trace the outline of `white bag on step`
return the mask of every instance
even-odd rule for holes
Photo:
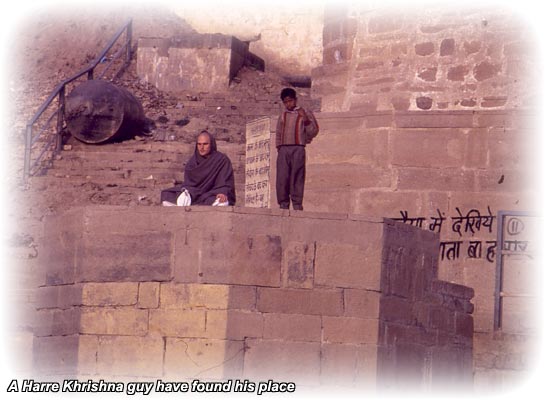
[[[187,189],[183,189],[182,193],[178,196],[177,201],[177,205],[180,206],[190,206],[191,204],[191,197]]]

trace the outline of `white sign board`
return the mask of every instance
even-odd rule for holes
[[[245,174],[245,207],[269,208],[270,199],[270,140],[271,136],[270,131],[270,117],[264,117],[246,124],[246,151]]]

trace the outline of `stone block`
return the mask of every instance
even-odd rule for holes
[[[302,314],[313,315],[343,315],[343,307],[342,290],[332,289],[334,290],[320,289],[309,290],[303,289],[287,289],[265,288],[258,288],[257,297],[257,310],[261,312],[268,313]]]
[[[319,212],[295,210],[290,210],[289,215],[292,219],[301,218],[305,218],[307,223],[311,221],[315,220],[319,223],[321,222],[318,220],[338,221],[344,221],[348,217],[346,213],[326,212]],[[320,240],[323,240],[323,236],[319,236]],[[289,233],[284,230],[283,233]],[[301,224],[304,225],[309,225],[307,224]]]
[[[503,298],[502,305],[501,324],[503,332],[514,334],[527,334],[539,331],[540,311],[539,301],[538,297],[507,297],[507,296]]]
[[[123,306],[136,304],[138,292],[138,283],[130,282],[116,283],[118,282],[106,282],[102,283],[87,283],[82,285],[82,305],[87,306]]]
[[[371,345],[335,344],[325,343],[322,346],[321,371],[321,384],[348,387],[366,388],[366,390],[376,390],[377,361],[378,363],[377,350],[377,345]]]
[[[77,209],[66,214],[59,216],[48,217],[45,222],[44,231],[51,233],[44,236],[43,250],[40,255],[41,265],[43,265],[45,273],[45,285],[52,285],[70,284],[75,283],[75,271],[77,249],[82,238],[82,219]]]
[[[407,212],[411,216],[420,216],[426,203],[425,194],[421,191],[409,190],[397,191],[379,190],[358,190],[354,194],[355,199],[353,213],[371,216],[377,216],[391,218],[401,218],[401,211]]]
[[[347,132],[343,131],[343,124],[327,130],[321,126],[321,133],[316,137],[308,148],[307,153],[307,163],[309,166],[319,164],[323,164],[328,165],[333,164],[352,165],[356,164],[360,167],[366,166],[387,168],[389,165],[388,142],[388,135],[381,130],[369,128],[357,128],[348,130]],[[366,123],[370,124],[377,119],[370,120],[371,116],[367,118],[357,124]]]
[[[399,111],[408,111],[410,107],[411,104],[410,97],[406,95],[397,95],[392,97],[390,101],[392,106],[394,110]]]
[[[464,152],[466,147],[466,136],[458,130],[451,130],[438,134],[436,132],[416,130],[396,130],[390,134],[392,153],[392,164],[407,167],[421,167],[436,168],[461,167],[463,163]]]
[[[474,296],[475,292],[473,288],[466,286],[449,282],[438,280],[433,280],[431,283],[431,291],[438,294],[455,297],[461,300],[471,300]]]
[[[443,307],[430,307],[430,315],[429,319],[430,327],[442,331],[449,333],[454,332],[455,328],[455,316],[453,312],[450,312]]]
[[[460,101],[460,105],[463,107],[475,107],[477,104],[477,102],[475,98],[465,98]]]
[[[83,304],[82,303],[82,286],[78,284],[72,285],[48,286],[40,287],[36,289],[35,299],[36,309],[49,308],[57,308],[64,309]]]
[[[455,317],[455,331],[456,335],[459,335],[463,337],[472,339],[473,337],[474,326],[473,325],[473,317],[469,314],[456,312]]]
[[[481,107],[486,108],[495,108],[504,107],[508,101],[508,97],[506,96],[491,96],[489,97],[484,97],[482,102],[481,103]]]
[[[459,65],[448,68],[447,77],[448,81],[463,82],[466,78],[466,76],[469,72],[469,67],[465,65]]]
[[[314,189],[305,189],[304,206],[306,210],[314,212],[327,212],[332,209],[341,210],[347,212],[353,212],[354,207],[353,204],[356,191],[354,190],[339,189],[319,188]]]
[[[393,295],[407,299],[418,299],[422,297],[421,293],[416,293],[415,289],[423,290],[422,286],[425,286],[424,277],[421,270],[413,268],[422,264],[422,255],[409,247],[400,245],[400,247],[389,246],[384,248],[383,257],[382,281],[381,286],[384,295]]]
[[[413,320],[413,314],[412,305],[410,301],[406,299],[400,298],[393,296],[385,296],[381,298],[380,307],[380,316],[381,320],[394,322],[402,324],[411,324]]]
[[[163,336],[186,337],[205,337],[205,327],[206,315],[204,310],[189,310],[158,309],[154,310],[149,310],[150,315],[149,320],[149,331],[152,333],[157,333]]]
[[[340,244],[318,244],[316,253],[315,274],[314,281],[316,285],[327,287],[359,288],[363,289],[380,290],[381,252],[381,240],[376,240],[382,238],[368,238],[367,242],[361,246],[346,245]]]
[[[161,307],[165,309],[170,309],[174,308],[185,309],[203,308],[210,309],[242,309],[251,310],[255,305],[256,289],[248,286],[206,284],[162,284],[161,289]]]
[[[490,79],[496,76],[501,70],[501,64],[496,63],[496,64],[491,63],[488,61],[483,61],[476,65],[473,69],[473,74],[474,78],[478,81],[482,81]]]
[[[481,41],[477,40],[473,40],[471,41],[464,41],[463,45],[464,49],[467,54],[472,54],[476,53],[481,49],[482,43]]]
[[[424,68],[420,70],[417,76],[421,79],[425,81],[429,81],[433,82],[436,81],[437,75],[437,67],[427,67],[429,68]]]
[[[388,219],[384,219],[384,254],[393,249],[392,246],[405,246],[411,249],[409,253],[419,254],[425,256],[423,262],[433,263],[437,252],[439,235],[430,230],[420,229],[405,223]],[[434,267],[432,263],[429,267]]]
[[[473,303],[475,307],[473,314],[474,324],[474,332],[492,332],[494,328],[494,296],[482,296],[476,294],[475,298],[473,299]]]
[[[467,134],[467,148],[464,155],[464,166],[471,168],[486,168],[488,165],[488,161],[489,153],[488,148],[489,136],[486,130],[478,128],[469,130]]]
[[[283,251],[282,268],[282,286],[292,288],[313,288],[314,280],[314,270],[316,243],[311,243],[289,242]]]
[[[411,343],[421,345],[429,348],[438,345],[438,334],[437,330],[428,328],[424,326],[414,325],[410,325],[403,323],[388,322],[383,324],[382,328],[384,333],[380,335],[380,345],[394,346],[398,343]]]
[[[364,125],[367,130],[371,129],[380,128],[385,128],[389,129],[393,124],[393,116],[390,112],[384,113],[377,112],[376,114],[369,114],[365,115],[364,120]],[[384,130],[380,130],[376,133],[379,135],[378,140],[385,139],[386,135]],[[377,151],[385,151],[381,148],[379,146],[375,146]],[[376,160],[380,162],[384,160],[382,160]],[[386,152],[383,153],[386,155]]]
[[[340,134],[349,135],[354,133],[355,131],[360,132],[364,124],[364,116],[350,113],[326,113],[322,112],[315,115],[320,127],[320,131],[332,134]],[[313,145],[322,138],[319,134],[313,142]]]
[[[34,323],[34,334],[36,337],[45,336],[50,336],[71,335],[78,334],[80,330],[80,315],[81,313],[79,308],[69,308],[67,309],[44,309],[36,311],[36,319]]]
[[[488,136],[489,158],[489,168],[494,169],[517,170],[525,170],[530,172],[532,167],[528,160],[532,160],[531,156],[534,151],[532,147],[532,138],[530,133],[521,129],[517,130],[495,129],[490,131]]]
[[[355,168],[355,164],[342,163],[344,164],[317,164],[307,165],[307,168],[305,188],[310,190],[323,188],[349,190],[353,188],[358,189],[363,187],[368,188],[380,187],[387,188],[391,187],[393,178],[389,169],[385,169],[362,166]]]
[[[322,322],[320,316],[292,314],[286,314],[266,313],[262,315],[264,319],[263,336],[264,339],[272,339],[293,341],[316,342],[320,342],[322,335]]]
[[[205,91],[227,91],[230,80],[242,65],[243,61],[248,50],[248,45],[231,36],[216,34],[193,34],[171,39],[159,38],[140,38],[138,45],[137,74],[140,78],[155,85],[159,90],[176,91],[190,90]]]
[[[250,236],[234,233],[227,236],[220,236],[212,232],[204,238],[206,250],[201,254],[199,274],[201,283],[235,284],[279,287],[282,255],[282,241],[279,235],[254,235]]]
[[[323,341],[333,343],[358,344],[374,344],[378,343],[379,331],[379,320],[374,318],[362,318],[340,317],[335,317],[323,316]]]
[[[377,291],[358,289],[344,289],[344,296],[345,316],[349,317],[368,318],[378,318],[379,314],[380,301],[381,293]]]
[[[395,123],[397,128],[469,128],[473,127],[473,113],[437,112],[430,111],[432,112],[418,112],[398,113],[395,117]]]
[[[246,350],[244,360],[244,377],[256,382],[261,380],[266,381],[270,379],[277,381],[291,382],[295,382],[299,385],[315,385],[319,383],[320,373],[320,344],[316,343],[250,339],[246,341]]]
[[[127,234],[135,234],[133,239],[138,240],[132,244],[145,248],[151,244],[151,240],[159,238],[158,234],[174,230],[180,222],[173,219],[172,214],[177,214],[182,221],[186,218],[185,214],[180,214],[181,209],[162,208],[158,210],[144,208],[136,210],[126,206],[114,206],[102,205],[99,207],[88,207],[82,208],[85,218],[85,224],[86,238],[93,240],[95,236],[101,236],[105,234],[113,236]],[[113,151],[111,156],[115,162],[119,162],[120,155],[118,151]],[[151,158],[153,153],[152,148],[143,147],[142,149],[149,153]],[[98,162],[103,163],[104,152],[100,152]],[[156,163],[156,159],[150,159],[150,161],[144,164],[148,169],[150,163]],[[154,249],[160,243],[156,243],[150,248]],[[146,233],[152,233],[147,240]],[[134,233],[143,234],[141,237]]]
[[[168,232],[146,232],[135,234],[110,234],[103,232],[93,232],[84,237],[81,250],[78,254],[77,280],[82,282],[131,281],[163,281],[170,280],[172,275],[170,262],[172,233]]]
[[[99,345],[99,340],[100,336],[90,335],[79,335],[78,360],[78,375],[96,375],[102,372],[97,369],[97,356]]]
[[[206,312],[206,328],[205,337],[216,339],[243,340],[246,338],[261,338],[263,335],[263,316],[261,313],[236,310],[210,310]]]
[[[97,364],[97,368],[103,376],[149,377],[161,377],[163,373],[164,339],[159,336],[147,336],[143,337],[131,336],[102,336],[99,340],[99,344],[98,351],[96,355]]]
[[[199,263],[195,260],[199,260],[199,255],[201,251],[201,244],[203,241],[203,229],[188,223],[184,228],[180,228],[175,231],[174,266],[174,282],[194,283],[199,282]]]
[[[415,53],[420,56],[427,56],[433,54],[435,51],[435,47],[433,43],[431,42],[422,42],[424,43],[419,43],[415,45]]]
[[[85,334],[108,335],[127,335],[144,336],[148,331],[148,311],[127,307],[114,308],[112,307],[86,307],[81,309],[81,322],[80,333]]]
[[[244,341],[205,339],[192,339],[166,338],[164,369],[164,376],[175,381],[186,380],[188,381],[196,377],[201,380],[205,379],[212,380],[221,380],[238,378],[242,376],[243,363],[244,359]]]
[[[137,304],[138,308],[146,309],[157,308],[159,307],[159,302],[160,282],[141,282],[138,286],[138,300]]]
[[[420,96],[415,99],[416,101],[416,105],[418,109],[427,110],[431,109],[433,104],[433,100],[431,97],[425,96]]]
[[[484,128],[511,128],[514,122],[512,117],[508,114],[504,112],[489,112],[487,113],[479,113],[476,115],[475,122],[476,126]]]
[[[413,190],[417,189],[422,190],[453,191],[473,191],[476,186],[477,179],[473,171],[465,170],[461,170],[457,168],[447,168],[443,169],[427,168],[421,168],[406,167],[398,169],[398,175],[397,190]]]
[[[531,177],[525,171],[519,170],[489,169],[482,171],[476,171],[476,186],[475,190],[485,192],[501,192],[514,194],[517,193],[521,194],[525,192],[529,193],[533,182],[529,181],[536,176]]]
[[[377,112],[378,108],[378,104],[379,98],[378,94],[374,93],[373,91],[365,90],[365,88],[360,88],[360,90],[356,93],[351,96],[350,110],[351,112],[366,113],[373,113]]]
[[[79,335],[68,335],[66,336],[35,337],[33,344],[33,359],[34,373],[44,376],[69,376],[76,373],[78,362],[78,355]]]

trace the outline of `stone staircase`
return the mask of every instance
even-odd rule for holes
[[[51,216],[64,213],[72,207],[97,205],[138,207],[145,206],[145,210],[152,210],[152,206],[160,206],[160,191],[183,179],[184,166],[193,153],[196,134],[204,128],[214,134],[218,142],[218,149],[230,157],[234,169],[238,206],[244,206],[245,166],[245,124],[260,117],[277,115],[282,106],[278,96],[282,87],[288,84],[274,72],[262,72],[245,66],[240,70],[227,91],[222,93],[165,93],[137,78],[135,63],[131,63],[117,84],[133,93],[142,103],[146,116],[155,122],[156,128],[151,137],[137,137],[133,140],[101,145],[88,145],[69,137],[62,151],[57,155],[43,175],[31,176],[26,183],[14,178],[14,190],[9,190],[7,202],[14,205],[8,221],[13,228],[9,241],[10,270],[14,272],[9,281],[10,291],[10,303],[18,312],[12,325],[15,331],[11,338],[10,346],[17,350],[20,372],[27,375],[32,368],[32,344],[35,321],[35,288],[44,285],[42,267],[37,261],[44,249],[44,242],[50,234],[44,226],[44,221]],[[25,92],[17,125],[23,131],[26,123],[39,104],[28,104],[35,98],[45,99],[48,94],[44,92],[41,97]],[[310,89],[302,88],[298,92],[300,99],[314,110],[319,110],[321,102],[310,100]],[[12,164],[22,166],[23,143],[19,140],[21,162]]]
[[[193,153],[194,144],[169,141],[156,141],[152,138],[138,138],[134,140],[97,146],[88,145],[72,140],[56,158],[46,175],[32,178],[30,182],[32,191],[42,194],[36,198],[43,202],[43,207],[53,207],[53,212],[59,207],[99,204],[139,206],[160,205],[160,191],[183,180],[184,166]],[[235,173],[236,188],[239,200],[244,198],[244,145],[220,142],[218,149],[228,155],[232,162]]]
[[[42,176],[34,176],[29,179],[28,191],[33,199],[32,209],[44,215],[73,206],[90,205],[110,205],[151,206],[160,204],[160,191],[183,179],[184,166],[192,155],[197,132],[206,129],[214,135],[218,142],[218,150],[228,155],[234,166],[238,205],[243,205],[245,176],[245,135],[246,123],[264,116],[276,116],[281,108],[278,94],[285,83],[275,73],[266,73],[248,68],[242,68],[229,90],[223,93],[169,93],[160,91],[136,78],[135,64],[131,64],[118,84],[133,93],[142,103],[147,117],[154,121],[156,126],[149,137],[137,137],[133,140],[101,145],[87,145],[70,136],[63,149]],[[320,102],[309,99],[309,89],[299,89],[303,103],[315,110],[319,110]]]

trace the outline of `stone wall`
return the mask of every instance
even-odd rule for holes
[[[169,38],[142,38],[138,39],[137,62],[137,73],[140,79],[152,84],[160,90],[174,93],[186,91],[222,92],[227,90],[232,79],[243,65],[249,53],[247,44],[234,37],[220,34],[187,34],[179,37]]]
[[[539,208],[536,198],[538,153],[534,145],[540,140],[537,134],[539,65],[536,34],[518,10],[497,6],[449,6],[428,4],[424,7],[389,7],[365,2],[326,10],[324,22],[324,64],[313,71],[313,96],[321,98],[323,111],[319,118],[323,132],[307,150],[309,162],[305,206],[307,210],[342,211],[390,217],[441,233],[439,276],[443,279],[472,287],[475,291],[475,385],[478,392],[501,391],[521,383],[532,369],[536,334],[536,303],[525,295],[537,293],[528,283],[537,272],[532,253],[535,243],[534,235],[520,262],[502,278],[498,272],[498,222],[494,216],[501,210],[536,212]],[[508,286],[524,296],[510,299],[509,312],[514,314],[509,327],[495,330],[495,291],[500,280],[510,279]]]
[[[353,215],[233,208],[216,209],[209,207],[167,208],[79,207],[47,220],[48,239],[40,259],[46,271],[45,281],[38,293],[38,314],[34,345],[36,375],[57,378],[70,375],[83,379],[115,378],[167,378],[172,380],[245,378],[254,381],[271,379],[296,382],[298,387],[339,386],[373,389],[382,387],[401,389],[408,384],[423,389],[444,383],[444,361],[456,360],[448,364],[450,381],[462,385],[470,383],[472,342],[471,289],[437,280],[437,235],[392,221],[363,218]]]
[[[473,382],[472,366],[473,326],[473,289],[443,281],[437,280],[438,252],[437,234],[415,229],[409,226],[388,220],[385,223],[383,247],[380,312],[381,316],[378,373],[379,387],[399,389],[414,389],[415,383],[419,389],[438,390],[460,390],[465,384],[468,388]]]
[[[320,135],[307,148],[307,177],[304,206],[307,211],[344,212],[396,219],[440,234],[438,277],[444,280],[474,288],[474,327],[477,340],[475,351],[475,379],[485,392],[502,382],[507,386],[520,381],[531,368],[530,358],[536,339],[534,332],[521,326],[514,334],[496,332],[494,328],[495,298],[497,275],[497,212],[502,210],[535,212],[538,208],[535,198],[535,152],[531,147],[537,140],[532,120],[536,117],[533,112],[482,111],[437,111],[316,113],[321,129]],[[512,275],[514,285],[532,292],[524,282],[528,274]],[[515,306],[525,315],[533,308],[530,303]],[[530,258],[524,257],[525,270],[535,271]],[[532,237],[528,251],[530,257],[535,244]],[[505,357],[500,348],[509,349],[511,356]],[[492,356],[491,349],[497,350]]]
[[[323,111],[356,111],[373,112],[379,110],[464,110],[509,109],[528,106],[537,100],[537,86],[531,84],[539,79],[539,65],[534,43],[537,38],[531,27],[516,10],[497,6],[464,6],[453,8],[445,4],[405,7],[369,6],[367,1],[326,10],[323,38],[324,42],[323,65],[313,70],[313,95],[322,98]]]

